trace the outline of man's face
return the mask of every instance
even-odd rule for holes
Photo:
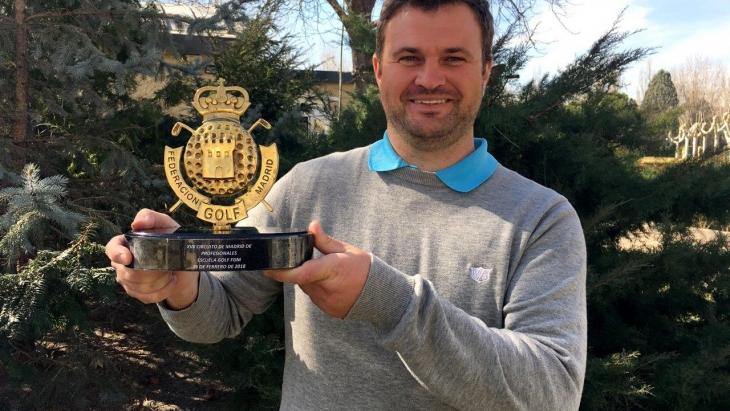
[[[388,121],[388,125],[413,148],[424,151],[436,151],[450,146],[461,139],[473,137],[473,125],[489,76],[491,64],[484,65],[482,59],[482,34],[475,15],[469,7],[463,4],[440,6],[432,12],[406,6],[396,13],[386,26],[381,58],[372,57],[381,99]]]

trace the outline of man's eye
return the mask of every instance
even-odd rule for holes
[[[465,62],[465,58],[457,56],[449,56],[445,58],[444,61],[449,64],[460,64],[464,62]]]
[[[419,60],[420,59],[416,56],[410,55],[406,56],[401,56],[398,60],[398,62],[405,64],[414,64],[418,62]]]

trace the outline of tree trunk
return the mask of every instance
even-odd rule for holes
[[[368,74],[368,69],[371,65],[371,60],[372,56],[357,50],[351,47],[352,52],[353,77],[355,84],[355,88],[357,92],[364,92],[368,84],[372,83],[373,79],[369,78]],[[349,0],[348,3],[349,14],[354,14],[358,15],[368,22],[372,20],[372,11],[375,4],[375,0]],[[346,28],[351,39],[352,37],[350,30],[346,25]]]
[[[353,79],[356,92],[364,92],[368,84],[373,83],[374,79],[372,79],[368,70],[372,63],[372,55],[359,51],[353,48],[352,51]]]
[[[26,138],[28,123],[28,85],[29,81],[28,58],[28,32],[25,18],[26,0],[14,0],[15,19],[16,27],[15,56],[16,73],[15,80],[16,84],[15,93],[15,113],[14,126],[12,132],[12,137],[15,143],[23,142]]]

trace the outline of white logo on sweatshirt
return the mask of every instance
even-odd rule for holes
[[[469,275],[471,279],[478,283],[481,283],[488,280],[493,270],[492,268],[474,267],[469,267]]]

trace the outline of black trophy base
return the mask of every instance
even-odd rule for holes
[[[184,228],[160,230],[130,231],[124,235],[134,258],[131,268],[142,270],[175,271],[240,271],[293,268],[312,258],[313,250],[313,235],[307,232],[279,233],[260,233],[254,228],[241,228],[233,227],[231,231],[223,234],[214,233],[209,229],[197,229]]]

